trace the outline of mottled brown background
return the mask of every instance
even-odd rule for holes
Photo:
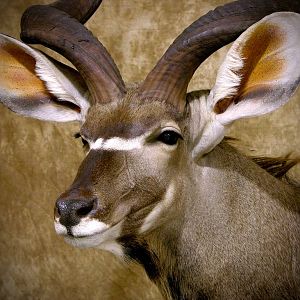
[[[91,249],[80,250],[67,245],[63,240],[55,235],[53,227],[53,206],[56,198],[71,182],[84,155],[79,141],[74,140],[72,136],[78,129],[78,124],[64,124],[46,123],[17,116],[0,105],[0,271],[0,299],[160,299],[156,289],[148,280],[139,266],[128,268],[108,253]],[[126,82],[142,80],[175,37],[196,18],[226,1],[222,0],[163,0],[159,1],[141,0],[104,0],[101,8],[87,24],[109,50],[120,69]],[[299,121],[300,111],[300,91],[298,91],[290,103],[271,115],[255,119],[239,121],[231,128],[231,135],[240,138],[251,149],[256,149],[259,154],[284,155],[290,152],[300,155]],[[1,0],[0,5],[0,31],[18,38],[20,16],[28,5],[50,1],[37,0]],[[190,89],[207,89],[212,87],[218,67],[227,49],[222,49],[202,65],[190,85]]]

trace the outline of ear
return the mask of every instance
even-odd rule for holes
[[[63,122],[72,121],[83,121],[86,113],[89,107],[87,88],[83,80],[77,71],[48,57],[40,52],[13,38],[0,34],[0,101],[10,109],[19,114],[43,120]]]
[[[224,137],[226,126],[230,124],[237,119],[265,114],[273,111],[286,103],[295,91],[300,81],[300,15],[295,13],[283,12],[270,15],[250,27],[234,42],[218,72],[216,82],[207,99],[205,115],[209,116],[203,133],[204,138],[200,137],[193,151],[193,156],[198,157],[212,150]]]

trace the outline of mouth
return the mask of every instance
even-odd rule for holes
[[[118,220],[112,224],[107,224],[98,220],[94,219],[88,218],[81,219],[80,223],[76,225],[68,227],[64,226],[59,222],[59,218],[56,217],[54,223],[55,229],[57,234],[64,237],[65,241],[70,244],[76,247],[95,247],[102,248],[108,244],[114,243],[121,236],[122,232],[122,227],[127,218],[130,217],[134,220],[133,216],[138,217],[138,219],[144,219],[155,205],[157,203],[151,203],[151,204],[136,210],[137,211],[131,211]]]
[[[94,235],[96,234],[100,234],[111,227],[107,224],[98,220],[89,218],[82,219],[79,224],[71,226],[67,226],[63,225],[59,222],[59,218],[55,218],[54,224],[56,232],[58,235],[74,237],[75,238],[82,238]]]
[[[103,244],[110,243],[114,241],[119,237],[121,233],[122,226],[123,220],[113,225],[109,225],[99,221],[91,219],[82,220],[78,225],[72,226],[68,228],[64,225],[60,224],[58,219],[55,219],[54,225],[57,234],[64,237],[65,241],[73,246],[82,248],[91,247],[98,247]]]

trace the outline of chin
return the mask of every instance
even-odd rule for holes
[[[75,247],[82,248],[96,248],[108,251],[118,256],[122,257],[124,253],[122,245],[117,242],[117,240],[120,236],[122,227],[122,221],[113,226],[108,225],[100,221],[93,219],[84,219],[78,224],[74,226],[71,226],[68,228],[60,223],[58,219],[55,219],[54,224],[55,230],[58,235],[63,236],[66,242],[71,245]]]

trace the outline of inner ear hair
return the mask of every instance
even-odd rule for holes
[[[254,92],[258,94],[258,90],[263,89],[265,84],[270,81],[275,80],[280,76],[285,63],[284,59],[279,56],[276,50],[283,46],[283,33],[280,29],[280,27],[274,24],[268,24],[262,23],[256,27],[254,31],[250,33],[243,43],[237,45],[235,50],[241,62],[239,69],[233,71],[234,75],[239,78],[239,83],[236,87],[236,92],[232,95],[224,98],[217,102],[214,107],[214,112],[218,114],[225,112],[228,107],[232,104],[236,104],[244,99],[249,98],[249,94]]]
[[[299,82],[299,70],[297,67],[300,35],[299,32],[300,18],[298,14],[286,12],[272,14],[266,17],[246,30],[233,44],[218,72],[216,83],[211,92],[210,97],[210,105],[211,111],[217,115],[221,115],[218,120],[225,124],[242,117],[248,117],[260,115],[273,111],[288,101],[295,90]]]
[[[233,103],[235,103],[234,99],[238,98],[236,97],[225,97],[225,98],[217,102],[214,107],[213,110],[216,114],[220,114],[225,112],[229,106]]]

